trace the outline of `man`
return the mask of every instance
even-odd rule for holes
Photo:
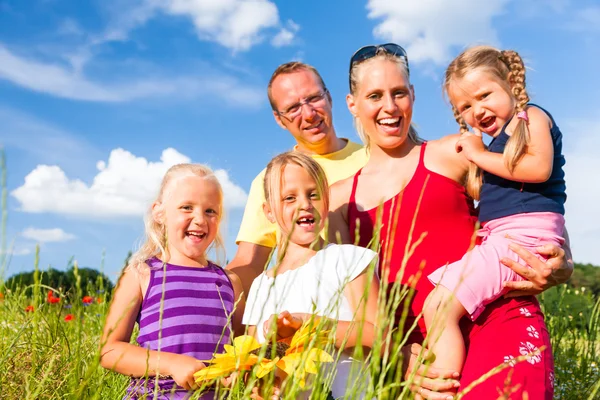
[[[338,138],[333,125],[331,96],[321,76],[314,67],[300,62],[289,62],[278,67],[273,74],[268,86],[268,95],[274,118],[279,126],[289,131],[296,140],[295,150],[312,156],[323,168],[330,184],[346,178],[356,173],[367,162],[367,152],[362,146],[347,139]],[[253,279],[263,271],[272,250],[277,244],[275,224],[269,222],[263,212],[264,193],[263,188],[264,169],[254,180],[251,187],[241,226],[237,237],[238,249],[234,258],[227,267],[240,276],[247,294]]]

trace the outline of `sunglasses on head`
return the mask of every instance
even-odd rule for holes
[[[408,72],[408,58],[405,49],[398,45],[394,43],[385,43],[387,44],[375,45],[371,45],[362,47],[355,52],[350,61],[350,72],[355,64],[371,58],[377,55],[381,51],[391,55],[400,57],[404,57],[406,61],[407,70]]]

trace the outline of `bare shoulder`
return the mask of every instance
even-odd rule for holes
[[[463,154],[456,151],[456,143],[462,135],[458,133],[445,136],[439,139],[428,142],[425,157],[425,164],[428,169],[436,173],[447,177],[458,182],[462,182],[470,164]]]
[[[445,153],[455,153],[455,145],[458,140],[461,136],[460,132],[459,133],[451,134],[447,135],[435,140],[429,141],[427,145],[428,149],[432,149],[433,151],[437,151]]]
[[[526,110],[530,123],[534,123],[534,122],[547,124],[549,128],[552,126],[552,122],[548,114],[541,109],[535,106],[528,106]]]
[[[112,320],[125,314],[124,313],[133,315],[136,314],[143,299],[142,284],[140,279],[141,275],[138,270],[137,265],[129,264],[123,271],[119,279],[115,288],[108,316],[108,320]]]
[[[456,144],[459,139],[462,135],[459,133],[447,135],[439,139],[434,140],[427,143],[427,150],[429,154],[429,159],[434,158],[438,159],[440,158],[448,160],[455,161],[463,160],[464,158],[461,154],[456,152]]]
[[[130,263],[124,269],[118,281],[117,288],[124,287],[129,291],[135,290],[141,294],[145,292],[144,288],[147,288],[150,278],[150,269],[146,264]]]
[[[330,210],[334,210],[342,206],[347,203],[351,193],[354,175],[337,182],[330,186]]]
[[[533,105],[529,105],[526,109],[528,116],[529,117],[533,116],[547,121],[550,122],[551,120],[547,113],[538,107]]]

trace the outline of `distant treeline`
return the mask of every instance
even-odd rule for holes
[[[38,277],[39,283],[60,291],[62,294],[67,295],[74,292],[78,275],[80,280],[80,285],[83,295],[95,296],[96,292],[102,291],[108,295],[112,292],[113,285],[110,279],[104,274],[92,268],[77,268],[77,275],[75,273],[75,268],[72,267],[66,271],[62,271],[51,268],[43,271],[38,271]],[[15,291],[20,288],[26,290],[25,294],[29,297],[32,293],[32,288],[35,282],[35,271],[25,272],[14,274],[4,282],[4,288]]]
[[[584,287],[591,290],[595,296],[600,296],[600,267],[590,264],[585,264],[575,263],[575,268],[573,273],[568,283],[571,287],[578,288]]]

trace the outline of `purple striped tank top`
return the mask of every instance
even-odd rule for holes
[[[200,360],[210,360],[214,353],[223,353],[223,345],[230,343],[231,327],[227,320],[234,308],[234,293],[232,285],[225,272],[218,266],[210,262],[206,268],[189,267],[165,264],[156,257],[146,261],[150,268],[150,281],[138,315],[139,333],[137,340],[139,347],[167,352],[188,355]],[[159,390],[165,394],[156,397],[151,397],[154,390],[156,379],[152,377],[133,379],[127,391],[127,399],[147,398],[162,399],[186,399],[193,394],[175,384],[172,379],[159,379]],[[203,398],[212,398],[214,394],[207,393]],[[164,305],[161,317],[161,301]]]

